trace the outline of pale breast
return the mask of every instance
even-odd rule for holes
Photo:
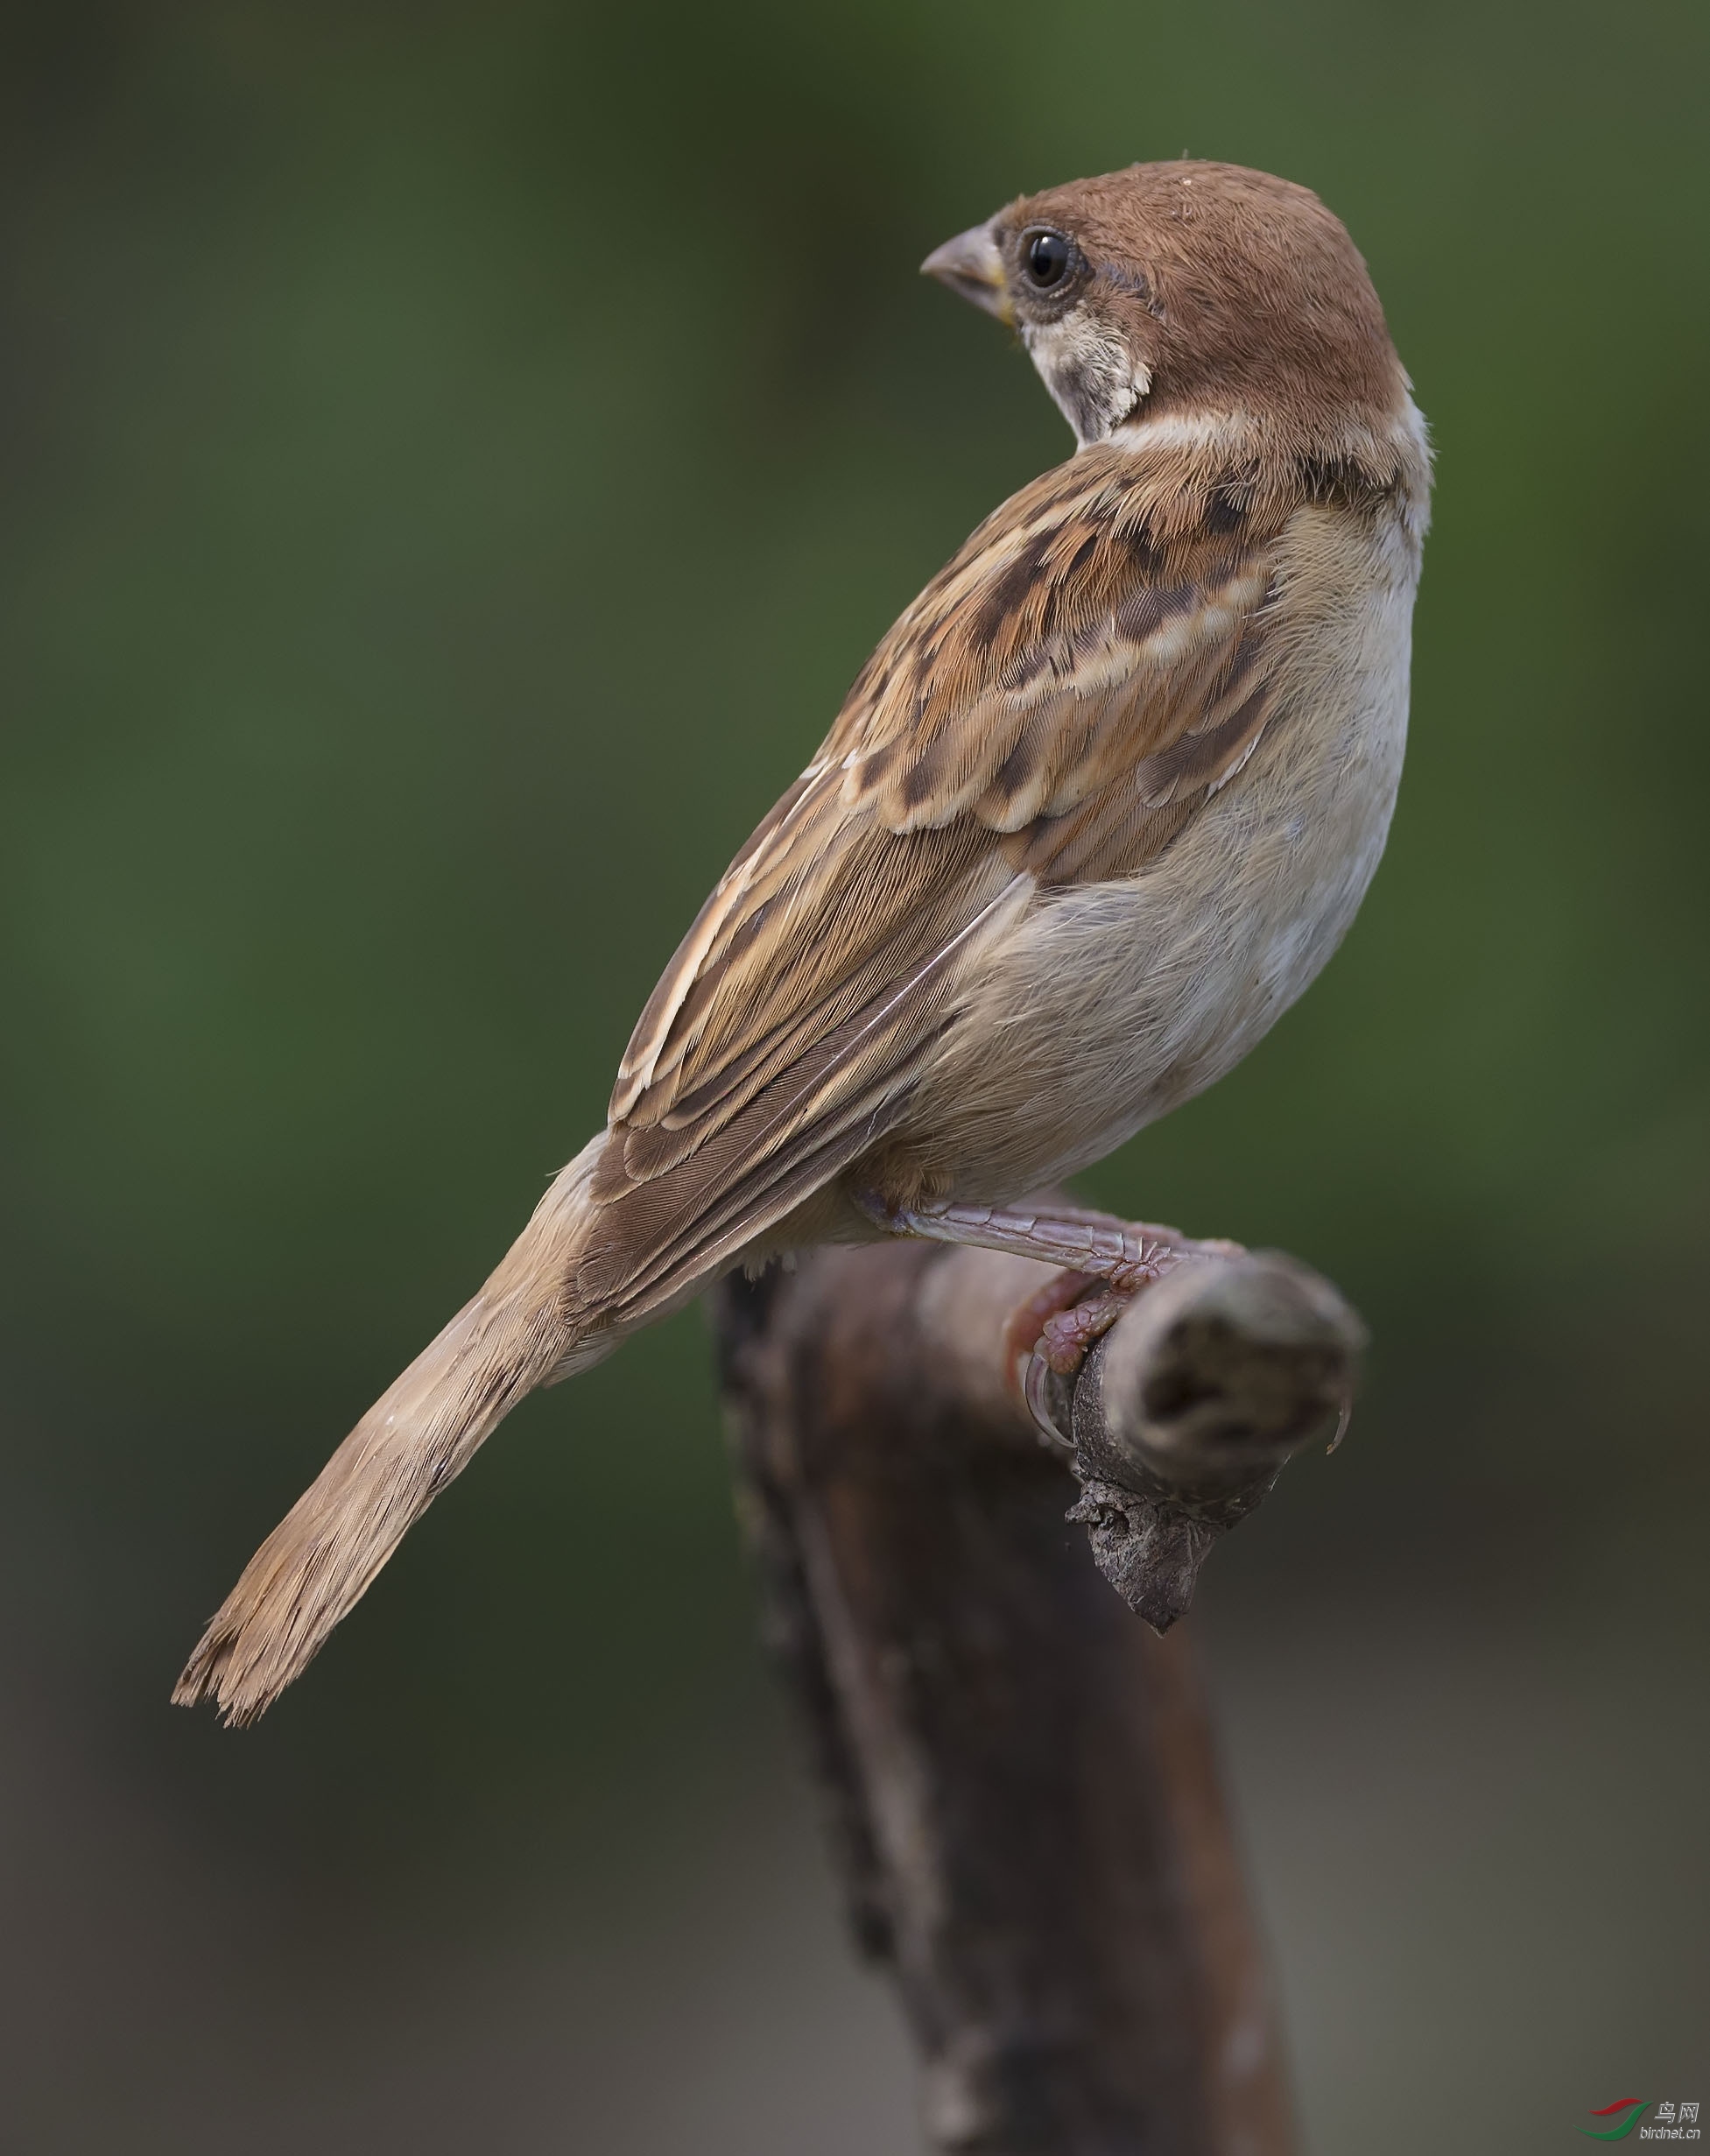
[[[1288,645],[1276,711],[1249,761],[1157,860],[1134,878],[1040,892],[969,965],[962,1004],[907,1121],[907,1135],[960,1199],[998,1202],[1086,1166],[1229,1070],[1317,976],[1348,930],[1383,850],[1403,762],[1418,546],[1401,521],[1317,505],[1300,511],[1284,537],[1277,573]]]

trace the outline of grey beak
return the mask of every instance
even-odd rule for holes
[[[1008,324],[1014,319],[1000,251],[988,225],[982,224],[962,233],[937,248],[921,264],[921,273],[933,278],[952,291]]]

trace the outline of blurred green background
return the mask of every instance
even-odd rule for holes
[[[1634,2087],[1710,2101],[1704,1307],[1710,1286],[1703,648],[1706,447],[1703,10],[1502,0],[942,6],[84,5],[14,8],[0,31],[0,435],[8,507],[0,547],[0,1241],[5,1502],[0,1525],[0,2145],[20,2152],[597,2151],[600,2156],[862,2156],[916,2147],[905,2046],[884,1992],[847,1963],[806,1786],[754,1643],[700,1320],[693,1313],[517,1414],[268,1723],[241,1737],[165,1707],[172,1673],[249,1552],[369,1399],[485,1272],[554,1170],[595,1127],[628,1027],[709,882],[819,739],[871,643],[972,525],[1070,441],[1003,334],[914,275],[926,249],[1023,189],[1180,150],[1270,167],[1319,188],[1367,253],[1439,448],[1439,492],[1418,624],[1413,748],[1389,859],[1344,955],[1240,1073],[1087,1179],[1112,1205],[1309,1256],[1362,1305],[1378,1343],[1354,1436],[1334,1462],[1308,1459],[1210,1568],[1197,1617],[1289,2019],[1309,2145],[1322,2153],[1572,2147],[1587,2110]]]

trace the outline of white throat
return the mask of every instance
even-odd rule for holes
[[[1029,354],[1052,398],[1068,421],[1081,448],[1108,440],[1115,430],[1133,416],[1151,387],[1150,371],[1132,356],[1122,339],[1074,309],[1055,322],[1024,325],[1022,335]]]

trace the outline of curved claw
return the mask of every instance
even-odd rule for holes
[[[1097,1276],[1072,1269],[1057,1272],[1038,1291],[1016,1307],[1006,1321],[1003,1341],[1003,1364],[1014,1398],[1043,1437],[1059,1446],[1070,1441],[1058,1427],[1049,1412],[1045,1387],[1050,1369],[1040,1351],[1047,1328],[1058,1314],[1069,1309],[1097,1283]]]
[[[1073,1377],[1094,1342],[1115,1323],[1139,1292],[1158,1276],[1157,1270],[1138,1265],[1124,1269],[1125,1278],[1116,1283],[1101,1275],[1070,1269],[1059,1272],[1016,1308],[1006,1323],[1003,1338],[1004,1363],[1013,1393],[1039,1434],[1053,1444],[1072,1448],[1073,1440],[1057,1422],[1051,1410],[1049,1382],[1052,1376]]]

